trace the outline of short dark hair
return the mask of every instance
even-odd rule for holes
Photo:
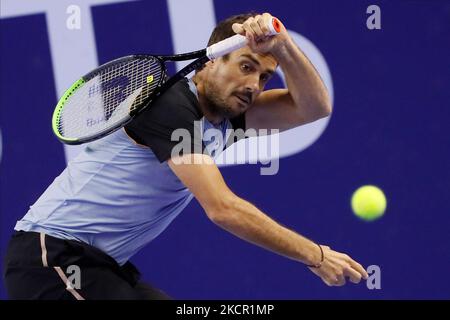
[[[207,47],[232,36],[236,34],[231,27],[235,23],[241,23],[245,22],[249,18],[258,15],[258,13],[254,12],[249,13],[241,14],[231,16],[219,22],[214,29],[208,41]],[[200,71],[204,68],[204,65],[196,69],[196,73]],[[229,57],[228,53],[227,55],[223,56],[224,61],[227,61]]]
[[[210,37],[208,42],[208,46],[209,46],[236,34],[232,29],[232,25],[235,23],[241,23],[245,22],[249,18],[259,14],[255,12],[249,12],[251,13],[240,14],[231,16],[228,18],[219,22],[213,31]]]

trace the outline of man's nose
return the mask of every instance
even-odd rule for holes
[[[260,90],[260,86],[259,77],[253,76],[249,76],[246,82],[246,91],[252,93],[256,93]]]

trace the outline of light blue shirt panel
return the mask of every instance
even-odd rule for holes
[[[193,197],[190,192],[171,170],[166,162],[160,163],[150,148],[136,145],[122,129],[99,140],[90,143],[85,148],[52,183],[21,220],[16,223],[15,230],[42,232],[61,239],[78,240],[98,248],[112,257],[121,265],[143,247],[159,235],[188,204]],[[215,132],[222,135],[222,139],[212,139],[204,142],[207,150],[217,149],[217,145],[211,145],[219,140],[226,142],[227,137],[226,129],[231,128],[230,121],[224,120],[220,125],[214,125],[205,118],[201,118],[202,133],[209,129],[216,129]],[[192,81],[188,81],[192,92],[197,95],[196,88]],[[221,153],[217,152],[214,157]]]
[[[100,140],[90,143],[68,166],[55,180],[21,220],[16,225],[15,230],[43,232],[59,238],[82,241],[98,248],[105,252],[122,264],[140,249],[160,234],[187,205],[193,196],[180,180],[173,173],[166,162],[160,163],[151,150],[134,144],[122,129]]]

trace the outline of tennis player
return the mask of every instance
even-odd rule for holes
[[[223,135],[223,141],[227,141],[227,129],[278,129],[282,131],[308,123],[329,115],[331,111],[330,101],[325,87],[316,71],[307,58],[294,43],[283,26],[279,35],[269,37],[267,27],[273,16],[265,12],[261,15],[247,14],[233,16],[219,23],[212,33],[208,46],[238,33],[248,37],[249,45],[226,56],[206,63],[192,78],[179,81],[126,127],[88,145],[53,182],[17,224],[7,251],[4,274],[9,299],[169,299],[168,295],[156,288],[142,282],[138,270],[128,261],[132,256],[159,235],[183,210],[195,196],[211,221],[238,237],[303,264],[330,286],[343,286],[348,279],[355,284],[368,275],[363,267],[348,256],[313,242],[274,221],[252,204],[232,192],[227,186],[207,149],[217,139],[192,139],[188,148],[174,156],[172,151],[180,142],[172,140],[172,135],[178,128],[194,136],[197,129],[202,133],[212,128]],[[288,88],[264,91],[265,86],[279,65],[284,72]],[[73,278],[75,268],[79,268],[80,279]]]

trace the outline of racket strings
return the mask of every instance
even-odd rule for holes
[[[104,132],[119,125],[129,118],[129,112],[141,106],[155,89],[164,75],[160,62],[156,58],[150,59],[129,59],[104,69],[86,81],[82,87],[75,91],[65,103],[59,118],[58,129],[61,135],[68,138],[84,138]]]

